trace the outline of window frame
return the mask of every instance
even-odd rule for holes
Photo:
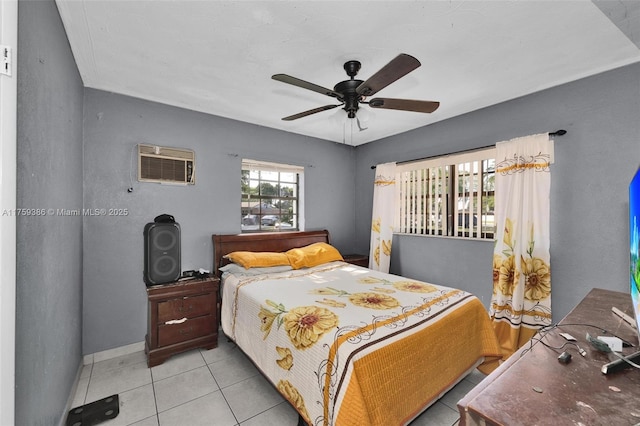
[[[493,240],[495,233],[495,215],[490,214],[489,206],[495,206],[495,146],[451,154],[396,164],[396,187],[394,223],[394,233],[403,234],[486,240]],[[460,170],[462,165],[468,166],[465,170]]]
[[[304,167],[286,164],[246,159],[242,159],[241,168],[241,211],[240,224],[242,233],[287,232],[304,231],[304,204],[303,200],[304,176]],[[276,194],[265,194],[259,193],[264,184],[268,184],[277,189],[293,185],[292,195]],[[272,224],[263,224],[263,218],[267,216],[276,216],[280,218],[292,214],[292,226],[281,226],[282,222],[278,220]],[[282,205],[275,205],[283,200],[293,202],[293,206],[287,208],[287,213],[283,213]],[[251,182],[257,182],[258,194],[245,192],[246,186],[251,187]],[[294,174],[295,178],[291,180],[282,179],[282,174]],[[246,177],[248,181],[245,186],[245,171],[249,171]],[[274,172],[278,178],[270,177]],[[278,209],[278,213],[271,210],[265,209]],[[264,172],[267,176],[263,178]],[[258,173],[257,177],[253,174]]]

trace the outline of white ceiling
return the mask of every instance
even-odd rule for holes
[[[358,145],[406,131],[607,70],[640,61],[640,1],[370,1],[157,1],[56,0],[83,82],[85,86],[177,106],[255,124],[342,143]],[[359,60],[363,66],[357,78],[365,80],[400,53],[407,53],[419,59],[423,65],[379,92],[376,96],[441,101],[441,107],[433,114],[376,109],[362,106],[358,114],[366,130],[362,131],[338,108],[289,122],[281,121],[282,117],[336,102],[334,98],[270,79],[273,74],[283,73],[332,89],[337,82],[348,79],[342,65],[349,59]]]

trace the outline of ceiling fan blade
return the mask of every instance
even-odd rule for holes
[[[311,115],[320,112],[332,109],[340,106],[342,105],[327,105],[320,107],[316,108],[296,114],[286,117],[282,118],[282,120],[286,121],[290,121]]]
[[[368,79],[359,85],[356,90],[357,93],[364,96],[370,96],[376,93],[382,89],[420,66],[421,64],[417,59],[405,53],[399,55]]]
[[[404,99],[378,98],[373,98],[368,103],[371,108],[393,109],[426,113],[432,113],[439,107],[440,103],[435,101],[410,100]]]
[[[329,96],[338,98],[342,95],[332,90],[309,82],[284,74],[276,74],[272,76],[272,79],[286,83],[306,89],[320,93]]]

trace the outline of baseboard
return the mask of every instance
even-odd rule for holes
[[[78,367],[75,379],[73,384],[65,406],[58,426],[65,426],[68,412],[74,407],[72,406],[75,395],[76,394],[79,382],[80,381],[83,368],[82,362]]]
[[[84,356],[84,365],[88,365],[93,363],[102,361],[137,352],[143,351],[145,346],[144,341],[128,345],[90,354]]]

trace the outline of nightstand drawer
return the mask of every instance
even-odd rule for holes
[[[177,320],[172,324],[163,324],[158,326],[158,344],[160,347],[178,343],[214,333],[215,329],[217,325],[215,316],[211,315],[207,315],[200,317],[191,319]]]
[[[215,306],[215,298],[213,294],[190,297],[178,298],[158,303],[158,323],[163,324],[168,321],[184,318],[192,318],[212,313]]]

